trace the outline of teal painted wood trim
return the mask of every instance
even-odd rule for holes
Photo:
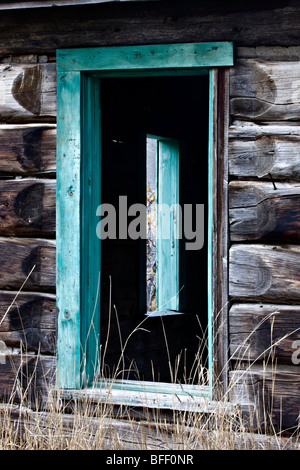
[[[80,292],[81,288],[80,281],[80,175],[81,156],[80,154],[81,114],[80,110],[81,102],[80,90],[81,80],[80,72],[72,72],[68,73],[58,73],[57,84],[58,107],[57,112],[57,215],[57,243],[56,247],[57,259],[57,298],[58,320],[57,353],[57,382],[59,387],[66,388],[78,388],[80,384]]]
[[[208,357],[209,385],[210,394],[212,394],[213,380],[213,298],[213,211],[214,189],[214,161],[215,163],[214,153],[216,149],[215,135],[217,122],[216,121],[216,111],[215,113],[216,98],[214,69],[211,69],[209,73],[209,125],[208,148],[208,212],[207,235],[208,258],[207,261],[207,290],[208,338]]]
[[[182,396],[186,395],[192,397],[209,397],[209,388],[204,385],[197,385],[157,382],[125,380],[117,379],[112,380],[108,379],[102,379],[92,384],[96,388],[104,388],[109,389],[111,388],[126,391],[145,392],[177,395]]]
[[[97,209],[101,202],[101,148],[100,141],[101,137],[100,86],[100,80],[86,75],[82,74],[82,91],[81,148],[81,261],[81,345],[82,350],[81,367],[82,385],[90,385],[98,371],[100,351],[100,283],[101,261],[101,242],[96,233],[97,219],[96,215]]]
[[[115,47],[107,47],[75,49],[62,49],[57,51],[57,71],[114,71],[114,73],[124,70],[136,70],[136,71],[160,69],[173,69],[196,68],[218,66],[229,66],[233,65],[233,44],[230,42],[216,42],[212,43],[163,44],[157,45],[127,46]]]
[[[157,206],[156,265],[156,294],[157,310],[179,310],[179,225],[180,221],[179,216],[179,145],[178,141],[172,139],[168,140],[158,140],[157,177]]]

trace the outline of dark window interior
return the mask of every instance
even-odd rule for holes
[[[146,240],[103,240],[101,247],[101,330],[102,372],[109,377],[169,382],[177,381],[189,383],[198,381],[195,359],[200,347],[204,367],[207,358],[206,339],[207,317],[207,235],[205,226],[205,243],[203,249],[196,251],[185,251],[185,239],[180,240],[180,310],[183,314],[164,317],[146,318]],[[127,195],[128,205],[139,202],[146,205],[146,135],[151,134],[174,138],[180,140],[180,203],[204,204],[207,218],[208,89],[208,76],[193,77],[109,78],[101,79],[102,166],[101,202],[113,204],[118,209],[119,196]],[[126,344],[124,355],[120,353]]]

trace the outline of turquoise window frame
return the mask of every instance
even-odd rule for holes
[[[212,339],[213,245],[213,204],[215,152],[214,139],[216,123],[215,114],[215,99],[214,72],[216,68],[233,66],[233,45],[230,41],[217,43],[196,43],[88,48],[57,50],[57,228],[57,305],[58,315],[57,338],[57,384],[60,388],[77,389],[91,385],[98,366],[100,346],[100,290],[101,252],[100,241],[96,235],[96,209],[101,202],[100,197],[101,173],[100,97],[101,77],[122,77],[198,75],[209,74],[209,97],[208,206],[208,226],[207,231],[208,253],[208,349],[209,379],[208,395],[211,396],[213,382],[212,373],[213,349]]]

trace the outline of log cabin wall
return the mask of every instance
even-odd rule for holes
[[[258,2],[199,2],[187,0],[182,8],[179,2],[126,2],[118,4],[2,11],[1,16],[0,47],[0,267],[0,337],[11,353],[0,366],[0,391],[2,396],[10,394],[12,388],[18,393],[15,377],[25,384],[28,372],[34,369],[38,357],[38,387],[42,395],[48,382],[54,381],[56,324],[55,297],[55,144],[56,96],[55,52],[57,48],[184,42],[235,41],[235,67],[230,70],[230,119],[228,148],[230,245],[229,250],[229,301],[228,316],[229,334],[228,355],[234,387],[232,398],[247,401],[246,388],[262,391],[264,395],[259,404],[268,403],[274,426],[292,427],[297,425],[300,399],[300,374],[297,366],[300,311],[300,233],[299,229],[300,183],[299,149],[300,135],[300,1],[275,1],[268,5]]]

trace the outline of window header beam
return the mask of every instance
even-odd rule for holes
[[[57,72],[73,72],[78,71],[85,72],[100,71],[105,73],[111,71],[115,74],[125,71],[136,70],[134,71],[175,70],[191,70],[210,67],[233,66],[233,42],[216,42],[214,43],[163,44],[135,46],[107,47],[75,49],[63,49],[57,50]]]

